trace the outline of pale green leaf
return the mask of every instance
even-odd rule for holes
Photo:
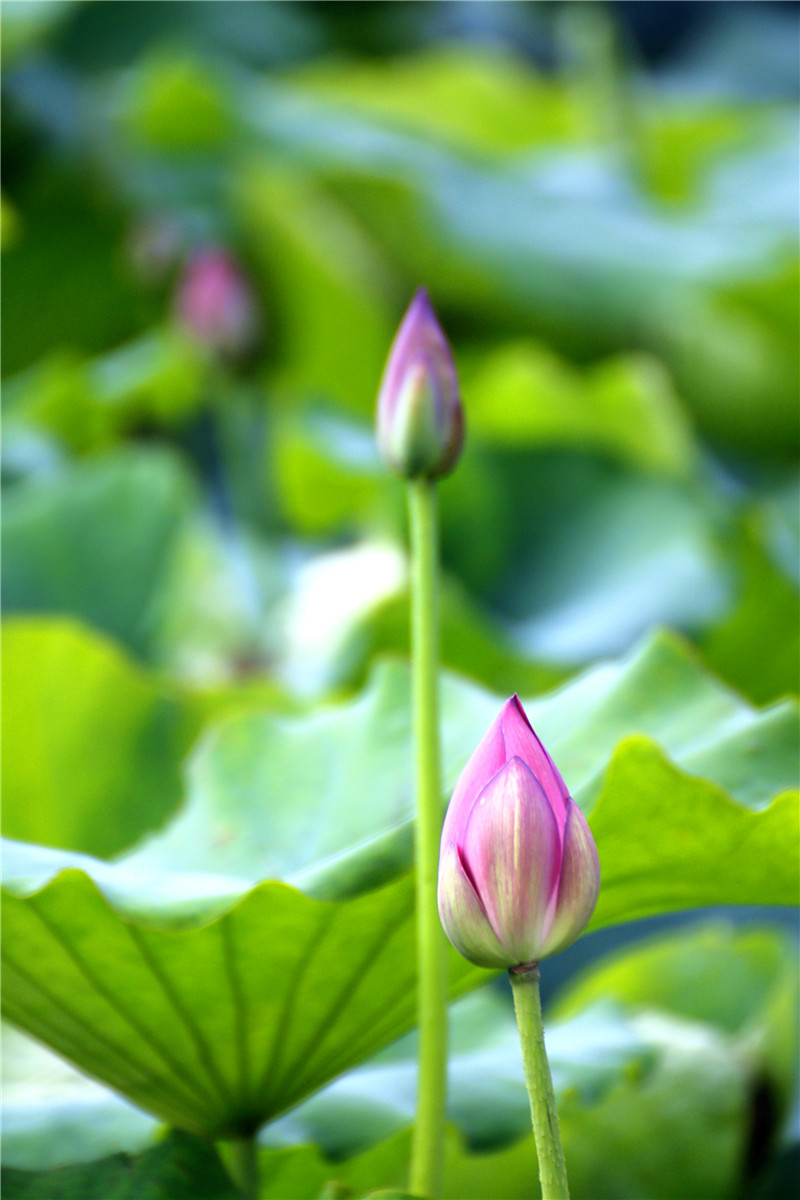
[[[158,606],[176,540],[194,496],[192,481],[182,463],[164,450],[127,449],[116,454],[67,468],[46,479],[32,478],[14,486],[5,498],[3,514],[4,603],[6,612],[43,612],[72,614],[119,638],[139,653],[145,652],[159,617]]]
[[[67,618],[13,617],[4,621],[2,666],[3,826],[6,837],[82,851],[105,858],[130,846],[145,832],[159,826],[182,799],[180,765],[199,726],[176,695],[157,682],[110,640]]]
[[[414,935],[412,915],[408,679],[405,666],[389,664],[354,702],[300,718],[234,713],[203,741],[192,763],[190,796],[171,826],[113,865],[67,851],[6,843],[5,986],[7,1017],[149,1111],[192,1130],[221,1134],[268,1121],[411,1027],[414,1017]],[[759,714],[707,676],[679,642],[660,636],[619,662],[602,665],[529,707],[529,713],[593,824],[604,880],[594,926],[704,903],[795,902],[797,868],[784,848],[795,843],[796,799],[772,799],[792,783],[796,757],[796,715],[790,704]],[[448,676],[443,685],[445,778],[448,788],[499,707],[500,699]],[[454,992],[467,989],[485,975],[451,954]]]
[[[469,418],[471,435],[518,450],[521,446],[571,448],[598,452],[643,468],[671,474],[685,473],[694,457],[690,430],[678,399],[663,368],[653,358],[628,356],[609,359],[581,373],[546,347],[530,340],[505,344],[468,363],[464,375],[464,398]]]

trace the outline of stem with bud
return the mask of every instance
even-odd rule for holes
[[[416,872],[419,1064],[416,1123],[413,1136],[409,1185],[411,1193],[433,1199],[440,1195],[445,1117],[447,1050],[447,1009],[446,944],[439,920],[437,904],[437,879],[441,816],[441,791],[438,695],[438,622],[437,609],[438,539],[436,483],[420,477],[408,482],[412,569],[412,628],[413,708],[417,810],[416,821]]]
[[[545,1047],[539,985],[539,966],[535,963],[509,970],[520,1037],[523,1063],[529,1100],[540,1175],[542,1200],[569,1200],[567,1177],[551,1075]]]

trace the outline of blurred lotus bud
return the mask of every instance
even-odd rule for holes
[[[433,479],[447,474],[457,462],[463,442],[463,418],[456,368],[449,345],[440,327],[425,289],[419,289],[401,323],[390,352],[379,391],[377,418],[377,440],[382,455],[391,469],[404,478],[424,477]]]
[[[531,726],[516,695],[507,702],[469,760],[456,785],[444,822],[440,855],[438,894],[440,919],[450,941],[469,961],[484,967],[510,967],[534,963],[570,945],[584,929],[594,909],[599,891],[600,871],[596,846],[583,814],[571,798],[561,776]]]
[[[213,248],[200,251],[188,262],[178,286],[176,309],[178,320],[194,339],[202,345],[226,357],[236,358],[252,349],[258,338],[259,315],[256,300],[250,285],[233,260],[224,250]]]

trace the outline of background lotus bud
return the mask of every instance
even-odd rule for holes
[[[463,442],[463,418],[456,368],[449,345],[439,325],[426,291],[419,289],[405,315],[393,343],[385,369],[378,398],[377,439],[381,453],[391,469],[405,478],[425,477],[433,479],[447,474],[457,462]]]
[[[594,909],[599,889],[600,873],[596,846],[583,814],[571,798],[561,776],[531,726],[516,695],[507,702],[469,760],[456,785],[444,822],[440,855],[438,897],[440,918],[449,939],[466,958],[480,966],[505,968],[538,961],[570,945],[584,929]]]
[[[179,321],[195,340],[216,352],[229,357],[235,357],[245,353],[253,347],[257,339],[259,316],[255,297],[248,282],[228,253],[220,249],[213,248],[200,251],[189,261],[179,284],[176,299],[176,313]]]

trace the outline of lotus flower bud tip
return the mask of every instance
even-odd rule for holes
[[[401,323],[391,348],[380,387],[377,410],[377,440],[382,455],[391,469],[404,478],[438,478],[448,473],[457,462],[463,442],[463,413],[460,401],[458,378],[451,350],[439,324],[425,289],[419,288]]]
[[[259,314],[256,300],[249,283],[234,260],[223,248],[210,247],[198,251],[189,261],[179,282],[175,305],[178,321],[198,343],[223,356],[236,357],[251,350],[258,338]]]
[[[533,730],[516,694],[506,704],[472,755],[457,782],[445,818],[441,843],[438,892],[440,918],[449,940],[466,958],[480,966],[509,968],[538,961],[570,945],[587,925],[596,904],[600,879],[599,861],[595,844],[584,815],[571,798],[559,772]]]

